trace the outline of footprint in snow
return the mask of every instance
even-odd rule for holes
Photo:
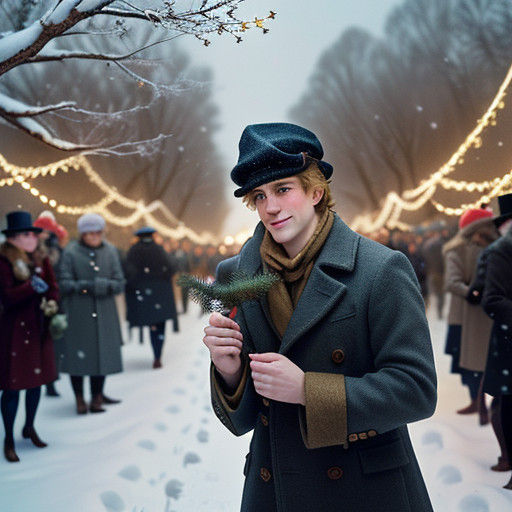
[[[205,417],[201,419],[201,423],[206,424],[209,422],[208,418]]]
[[[209,434],[206,430],[202,429],[198,431],[197,436],[196,436],[199,442],[203,443],[207,443],[209,439]]]
[[[212,410],[210,405],[205,405],[203,408],[203,410],[207,412],[211,412]]]
[[[198,402],[198,398],[199,397],[195,396],[193,397],[192,397],[191,401],[190,401],[192,405],[194,405]]]
[[[196,375],[192,373],[188,373],[190,374],[187,374],[186,378],[188,379],[186,380],[192,381],[196,380]]]
[[[108,512],[121,512],[125,510],[125,505],[122,499],[116,492],[112,491],[106,491],[100,494],[100,498],[103,504]]]
[[[186,426],[182,428],[181,433],[183,434],[187,434],[190,430],[192,425],[190,424],[186,425]]]
[[[186,393],[186,391],[182,388],[176,388],[172,391],[176,394],[181,395],[185,395]]]
[[[201,461],[200,457],[194,452],[187,452],[185,455],[183,462],[183,466],[185,467],[189,464],[193,464],[198,463]]]
[[[167,406],[166,411],[171,414],[175,414],[181,411],[180,407],[179,407],[175,405],[172,405],[168,407]]]
[[[436,431],[428,431],[424,433],[422,437],[422,441],[421,441],[423,445],[432,445],[438,448],[438,449],[442,449],[443,447],[443,441],[442,437],[440,433]]]
[[[194,366],[196,367],[200,367],[202,363],[201,362],[200,360],[195,360],[193,363]]]
[[[168,428],[166,424],[164,423],[156,423],[154,426],[155,429],[161,432],[163,432],[167,430]]]
[[[441,467],[437,473],[437,478],[441,480],[445,484],[452,484],[457,483],[462,481],[461,473],[458,468],[451,465],[448,465]]]
[[[171,498],[177,500],[180,498],[182,492],[183,484],[182,482],[176,479],[170,479],[165,486],[165,492],[168,498]]]
[[[154,442],[150,440],[144,439],[146,440],[141,440],[136,444],[140,447],[151,451],[155,450],[156,446]]]
[[[489,512],[490,509],[487,500],[477,495],[473,494],[464,497],[459,503],[458,510],[461,512]]]
[[[118,474],[118,475],[127,480],[132,481],[137,481],[141,476],[141,472],[139,468],[135,465],[129,465],[131,466],[127,466],[121,470]]]

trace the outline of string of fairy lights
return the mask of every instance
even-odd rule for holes
[[[109,186],[94,169],[88,159],[83,155],[72,156],[46,165],[34,167],[21,167],[9,162],[0,153],[0,169],[8,176],[0,179],[0,187],[19,186],[59,213],[77,216],[92,211],[99,213],[111,224],[122,227],[132,226],[141,221],[151,225],[163,235],[178,239],[186,237],[197,243],[204,244],[218,242],[211,233],[198,234],[174,216],[170,210],[159,200],[146,204],[141,200],[134,200],[123,195],[115,187]],[[374,218],[369,214],[356,217],[350,226],[357,231],[372,232],[384,226],[391,228],[406,229],[411,227],[399,219],[404,211],[416,211],[430,201],[439,212],[449,216],[461,215],[467,208],[476,207],[512,189],[512,169],[503,176],[480,182],[471,182],[446,178],[464,163],[464,157],[471,148],[479,149],[482,145],[481,135],[487,127],[496,125],[499,111],[505,108],[505,98],[512,79],[512,66],[511,66],[493,101],[474,129],[447,162],[427,179],[422,181],[418,187],[403,192],[401,196],[393,191],[388,193],[380,211]],[[102,191],[104,195],[98,202],[79,206],[66,205],[43,193],[29,182],[39,177],[54,176],[59,172],[67,173],[71,170],[85,172],[90,182]],[[446,206],[437,201],[433,197],[439,187],[460,192],[484,192],[475,202],[462,204],[455,208]],[[132,212],[126,215],[114,214],[109,208],[115,203]],[[226,237],[230,243],[243,243],[249,234],[244,232],[232,237]],[[165,218],[167,223],[161,222],[154,214],[159,214]]]
[[[496,126],[499,111],[505,108],[505,99],[512,80],[512,66],[510,66],[505,78],[492,102],[473,130],[446,163],[427,179],[422,181],[418,187],[405,191],[400,195],[393,191],[388,193],[379,212],[375,216],[370,214],[357,216],[350,226],[357,231],[372,232],[384,226],[391,228],[407,229],[411,227],[399,220],[404,211],[416,211],[430,201],[439,212],[449,216],[460,215],[468,208],[477,207],[483,203],[488,203],[490,199],[510,191],[512,186],[511,179],[511,172],[489,181],[477,182],[471,182],[450,179],[446,177],[463,164],[465,155],[471,148],[478,149],[482,146],[482,133],[490,126]],[[472,203],[462,204],[456,208],[448,207],[433,199],[438,187],[448,190],[455,190],[459,192],[477,192],[489,191]]]

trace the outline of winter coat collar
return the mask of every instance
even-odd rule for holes
[[[29,279],[31,275],[30,264],[29,258],[25,251],[24,251],[7,241],[0,245],[0,255],[9,261],[16,279],[20,281],[25,281]]]
[[[339,304],[346,292],[346,285],[341,281],[343,274],[354,271],[360,236],[349,228],[339,217],[335,215],[333,226],[316,262],[282,339],[280,353],[286,353],[297,340],[308,330],[319,322],[335,305]],[[256,228],[253,236],[242,249],[240,256],[240,268],[250,275],[257,273],[262,267],[259,249],[265,230],[261,221]],[[259,300],[269,324],[273,326],[266,297]]]

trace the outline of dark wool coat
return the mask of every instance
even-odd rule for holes
[[[486,251],[486,256],[487,269],[482,301],[482,305],[485,311],[494,321],[484,380],[484,391],[494,396],[507,395],[512,394],[512,263],[512,232],[509,231],[506,235],[489,246]]]
[[[0,249],[0,300],[3,312],[0,312],[0,389],[16,390],[34,388],[51,382],[57,378],[53,341],[49,332],[49,319],[45,317],[40,307],[43,296],[48,300],[58,300],[58,289],[54,273],[48,258],[44,258],[38,274],[49,286],[49,290],[44,294],[38,294],[33,288],[29,279],[20,279],[16,277],[12,264],[22,252],[7,242]]]
[[[115,295],[123,293],[125,282],[118,253],[115,247],[106,241],[98,248],[92,249],[77,241],[68,243],[61,257],[59,281],[62,297],[62,307],[68,318],[69,325],[61,342],[61,371],[73,375],[81,376],[92,375],[107,375],[122,371],[121,353],[122,337],[115,300]]]
[[[348,512],[431,512],[432,506],[409,437],[406,424],[431,416],[436,406],[436,378],[429,332],[418,282],[405,255],[356,234],[336,215],[334,224],[320,252],[282,340],[277,335],[272,323],[267,300],[245,302],[239,307],[235,319],[240,325],[246,347],[251,351],[262,352],[275,351],[285,355],[306,373],[306,407],[264,399],[256,393],[249,373],[240,403],[231,407],[229,398],[220,390],[217,374],[212,370],[212,402],[215,413],[231,432],[238,436],[254,429],[244,471],[246,478],[242,502],[242,512],[321,512],[333,510]],[[261,222],[238,256],[219,265],[218,276],[225,274],[225,267],[237,267],[250,275],[261,271],[260,246],[264,232]]]
[[[129,249],[125,262],[125,272],[127,281],[126,288],[127,320],[131,326],[146,326],[164,322],[168,319],[172,319],[174,324],[174,330],[178,331],[178,319],[171,279],[175,272],[170,257],[161,246],[153,241],[149,242],[139,241]]]

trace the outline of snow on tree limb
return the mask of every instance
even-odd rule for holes
[[[65,108],[69,108],[75,106],[75,102],[63,102],[53,105],[49,105],[42,107],[29,106],[6,95],[0,92],[0,112],[2,112],[6,115],[12,117],[34,117],[46,113],[64,109]]]

